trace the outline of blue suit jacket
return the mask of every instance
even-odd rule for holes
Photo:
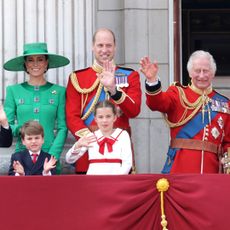
[[[19,161],[22,165],[24,167],[25,175],[42,175],[44,162],[46,157],[47,158],[50,159],[51,155],[43,151],[41,151],[39,155],[35,164],[32,161],[29,151],[26,148],[26,150],[14,153],[11,157],[11,163],[10,165],[8,174],[11,175],[15,175],[13,164],[14,161]],[[53,175],[56,174],[56,170],[55,168],[51,170],[51,174]]]

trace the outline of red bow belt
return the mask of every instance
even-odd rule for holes
[[[105,144],[107,144],[108,152],[112,152],[113,150],[113,148],[112,147],[115,141],[115,140],[108,138],[105,137],[104,139],[99,142],[98,141],[99,147],[99,151],[101,154],[105,154],[104,153]]]

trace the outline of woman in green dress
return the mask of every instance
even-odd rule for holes
[[[7,87],[6,92],[6,98],[4,106],[7,117],[13,133],[17,138],[16,148],[15,153],[26,148],[21,142],[20,133],[20,129],[23,124],[29,120],[36,120],[43,126],[45,135],[44,136],[44,143],[41,149],[53,155],[58,161],[63,150],[67,134],[67,130],[65,118],[65,88],[56,84],[51,83],[46,80],[45,75],[48,69],[53,68],[61,67],[69,64],[69,59],[63,56],[49,53],[48,52],[46,43],[32,43],[24,45],[24,50],[23,55],[12,59],[6,62],[3,66],[5,70],[12,71],[26,71],[29,77],[28,81],[10,86]]]

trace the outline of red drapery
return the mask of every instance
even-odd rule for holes
[[[156,183],[159,178],[167,178],[170,184],[169,190],[164,195],[164,202],[166,218],[169,230],[226,230],[230,229],[228,221],[230,217],[228,209],[230,206],[230,179],[229,175],[202,175],[186,174],[178,175],[144,174],[137,175],[115,176],[95,176],[73,175],[44,177],[40,176],[16,177],[4,176],[0,177],[0,227],[4,230],[11,230],[15,229],[26,230],[44,230],[49,229],[62,230],[66,229],[71,230],[142,230],[162,230],[161,224],[160,195],[156,188]]]

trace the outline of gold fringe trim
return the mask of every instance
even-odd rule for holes
[[[165,213],[164,208],[164,192],[166,192],[169,188],[170,184],[169,186],[169,182],[166,178],[162,178],[158,180],[156,184],[156,189],[157,187],[158,192],[160,192],[161,208],[161,220],[162,218],[161,224],[162,228],[163,226],[162,230],[168,230],[167,227],[168,222],[167,222]]]
[[[81,137],[86,136],[89,132],[90,134],[90,130],[88,128],[84,128],[82,129],[81,129],[76,132],[75,131],[75,135]]]

